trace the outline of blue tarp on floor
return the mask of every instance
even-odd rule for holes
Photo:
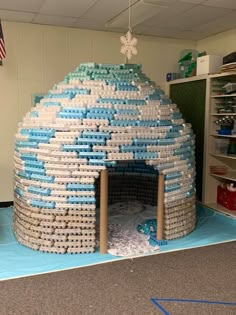
[[[16,240],[12,230],[12,208],[0,209],[0,280],[4,280],[13,278],[40,274],[42,273],[51,272],[73,268],[77,268],[122,259],[133,258],[131,257],[121,258],[108,254],[102,255],[97,252],[90,254],[74,254],[76,255],[64,254],[64,255],[44,253],[30,249],[18,243]],[[167,245],[161,246],[161,250],[155,254],[203,246],[236,240],[236,219],[215,212],[198,204],[198,217],[196,229],[190,234],[183,238],[175,240],[169,241]]]

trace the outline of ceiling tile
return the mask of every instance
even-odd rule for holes
[[[170,6],[174,4],[180,0],[141,0],[144,1],[146,3],[165,6]]]
[[[75,17],[79,17],[83,15],[97,0],[65,0],[45,0],[45,2],[39,12],[41,14],[47,14],[52,16],[55,15],[66,16]]]
[[[210,33],[197,32],[189,31],[182,31],[177,34],[176,38],[183,39],[199,40],[204,38],[210,36]]]
[[[35,16],[35,13],[24,12],[12,11],[4,10],[0,10],[0,13],[1,19],[6,21],[23,22],[28,23],[32,21]]]
[[[175,38],[176,35],[179,34],[179,31],[175,29],[159,28],[141,25],[139,25],[133,29],[134,35],[137,34],[147,35],[154,36],[162,37]]]
[[[76,18],[68,17],[55,16],[45,15],[38,15],[34,18],[33,23],[40,24],[52,25],[59,26],[72,27],[75,22],[76,22]]]
[[[104,24],[113,18],[118,15],[129,7],[129,1],[127,0],[112,1],[110,0],[100,0],[89,9],[83,16],[83,18],[90,19],[95,19],[99,21],[103,21],[105,23]],[[131,0],[131,4],[136,1],[138,0]]]
[[[94,19],[90,19],[81,18],[77,19],[73,26],[74,27],[82,28],[82,29],[99,30],[106,30],[106,28],[104,22]]]
[[[200,4],[205,2],[207,0],[180,0],[178,1],[188,3],[195,4]]]
[[[38,11],[44,2],[46,0],[1,0],[0,3],[0,9],[11,10],[17,11],[36,12]]]
[[[234,0],[206,0],[208,1],[204,2],[204,5],[216,7],[218,7],[232,9],[236,9],[236,1]]]
[[[235,28],[236,28],[236,11],[233,11],[233,12],[220,18],[214,20],[203,24],[198,26],[198,27],[191,29],[194,31],[198,31],[203,32],[206,30],[212,34],[212,35],[228,30]]]
[[[123,11],[121,14],[108,21],[107,25],[110,29],[111,30],[116,27],[127,29],[129,22],[129,13],[130,15],[130,24],[132,28],[137,25],[141,24],[145,21],[152,17],[157,15],[160,12],[166,8],[157,4],[150,3],[145,0],[146,1],[138,1],[132,6],[130,11],[128,10]]]
[[[183,30],[190,30],[193,28],[221,17],[231,12],[229,9],[225,9],[210,7],[205,6],[201,5],[198,5],[182,13],[172,17],[172,19],[168,19],[166,22],[166,27],[170,28],[175,27],[178,29]]]
[[[236,28],[236,0],[131,0],[131,12],[131,25],[134,31],[138,34],[166,37],[198,40],[224,31]],[[10,21],[52,25],[85,29],[96,30],[120,32],[124,33],[128,26],[128,10],[129,0],[43,0],[0,0],[0,16],[3,21]],[[136,21],[134,12],[139,3],[146,4],[147,9],[149,3],[149,9],[141,13],[142,20]],[[123,17],[123,23],[110,25],[108,24],[117,16]],[[125,12],[125,14],[120,13]]]
[[[169,20],[171,20],[177,16],[175,15],[178,15],[194,7],[194,6],[195,5],[177,2],[173,4],[165,9],[164,9],[159,13],[155,16],[143,22],[144,25],[149,26],[153,26],[157,27],[164,28],[166,27]]]

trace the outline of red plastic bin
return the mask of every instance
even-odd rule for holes
[[[218,203],[228,209],[234,211],[236,210],[236,192],[233,192],[226,189],[228,188],[224,188],[220,186],[218,186],[217,189],[217,203]]]

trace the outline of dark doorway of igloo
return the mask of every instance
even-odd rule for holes
[[[118,256],[126,256],[147,253],[158,250],[158,245],[150,246],[149,241],[148,228],[154,235],[156,231],[157,199],[158,183],[158,178],[157,173],[152,166],[145,165],[145,161],[119,161],[115,167],[108,168],[108,252]],[[95,183],[96,188],[97,228],[97,243],[99,246],[99,235],[100,191],[100,179],[98,178]],[[145,231],[141,228],[145,225]]]

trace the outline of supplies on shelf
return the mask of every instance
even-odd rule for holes
[[[220,135],[231,135],[233,130],[235,121],[235,117],[233,116],[226,115],[216,120],[215,123],[220,126],[220,129],[217,130],[217,133]]]
[[[236,188],[235,183],[231,183],[229,184],[224,184],[218,185],[217,190],[217,203],[230,210],[236,211]]]
[[[227,174],[228,168],[226,166],[222,165],[211,165],[210,168],[210,173],[216,175],[223,175]]]
[[[224,89],[226,93],[234,93],[236,90],[236,83],[228,82],[227,84],[223,86],[223,90]]]
[[[181,51],[180,56],[180,60],[178,61],[179,67],[179,74],[180,78],[190,77],[196,75],[196,66],[197,64],[196,59],[198,55],[198,51],[189,49],[184,49],[186,50]]]
[[[233,52],[223,57],[223,65],[232,64],[230,63],[235,63],[236,61],[236,51]]]
[[[206,145],[205,159],[208,172],[205,172],[205,182],[203,202],[217,211],[222,212],[234,217],[236,212],[231,210],[236,210],[236,126],[236,91],[234,90],[236,83],[236,72],[228,72],[230,73],[218,74],[210,76],[206,85],[209,92],[209,97],[206,102],[206,107],[209,106],[209,115],[208,120],[209,126],[205,129],[208,141]]]
[[[236,62],[232,62],[232,63],[223,64],[220,68],[220,71],[221,73],[226,72],[235,72],[236,70]]]
[[[227,150],[227,154],[230,156],[236,156],[236,139],[230,139],[229,145]]]
[[[220,154],[227,155],[229,145],[230,141],[228,138],[216,138],[214,141],[214,153],[216,154]]]

